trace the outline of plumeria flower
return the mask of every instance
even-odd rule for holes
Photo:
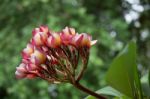
[[[92,45],[93,45],[98,41],[96,40],[92,41],[92,37],[89,34],[85,33],[76,33],[74,28],[64,27],[66,28],[59,32],[53,32],[49,30],[47,26],[40,26],[39,28],[35,28],[32,32],[32,37],[26,48],[22,50],[22,62],[16,69],[16,76],[18,79],[25,78],[32,78],[39,77],[51,83],[66,82],[74,83],[75,81],[79,81],[81,78],[87,66],[89,55],[89,51]],[[83,60],[82,61],[82,66],[78,66],[79,59]],[[80,68],[82,69],[77,69]]]
[[[53,32],[49,30],[47,26],[41,26],[37,28],[35,28],[32,32],[32,37],[30,41],[27,45],[26,48],[23,49],[22,54],[22,60],[21,64],[17,67],[16,68],[16,73],[15,71],[16,78],[20,79],[27,78],[32,79],[38,77],[49,82],[50,83],[59,83],[63,82],[70,83],[79,89],[92,95],[99,99],[106,99],[106,98],[83,87],[79,82],[83,75],[85,70],[86,70],[88,62],[90,49],[94,44],[96,44],[97,40],[92,40],[92,38],[89,34],[85,33],[80,33],[82,34],[76,33],[76,32],[74,28],[64,27],[66,28],[59,32]],[[80,59],[82,63],[82,65],[78,67],[79,59]]]

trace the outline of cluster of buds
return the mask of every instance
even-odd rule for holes
[[[74,83],[74,81],[79,81],[81,78],[87,66],[89,55],[89,51],[91,46],[97,42],[97,40],[92,40],[91,36],[85,33],[77,34],[74,28],[70,28],[66,27],[66,28],[59,32],[54,32],[51,30],[49,30],[47,26],[40,26],[39,28],[35,28],[32,32],[32,37],[30,41],[27,45],[25,49],[23,49],[22,54],[22,61],[20,65],[16,68],[16,73],[15,71],[16,78],[20,79],[23,78],[32,78],[39,77],[51,83],[69,82]],[[78,66],[80,59],[81,61],[81,66]]]

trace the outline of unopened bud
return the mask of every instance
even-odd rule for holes
[[[24,50],[23,48],[22,54],[23,58],[27,58],[31,56],[30,55],[33,53],[34,49],[33,45],[29,43],[28,45],[27,43],[27,46]]]
[[[40,64],[44,63],[46,59],[46,56],[43,52],[36,49],[35,50],[34,52],[31,56],[31,60],[30,58],[31,63],[39,65]]]
[[[48,37],[47,41],[47,45],[50,47],[55,48],[59,46],[60,46],[61,42],[60,35],[57,33],[53,33]]]

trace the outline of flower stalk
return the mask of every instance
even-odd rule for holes
[[[105,99],[107,98],[103,96],[94,92],[87,88],[83,86],[78,82],[74,83],[76,84],[73,84],[75,87],[84,92],[88,94],[93,96],[98,99]]]

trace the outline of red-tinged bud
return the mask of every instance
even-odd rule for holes
[[[17,67],[16,66],[16,70],[20,72],[25,73],[27,71],[26,68],[26,64],[22,63]]]
[[[33,35],[32,42],[34,44],[37,46],[44,45],[45,41],[46,42],[48,35],[48,31],[49,31],[47,26],[40,26],[39,28],[35,28],[32,32]]]
[[[64,27],[66,28],[62,30],[64,34],[69,35],[75,35],[75,29],[73,28]]]
[[[75,35],[76,33],[74,28],[69,28],[69,30],[70,34]]]
[[[31,63],[38,65],[44,63],[46,59],[46,55],[41,51],[37,49],[36,48],[33,54],[31,54],[31,58],[30,59]]]
[[[76,45],[80,46],[85,46],[90,47],[95,44],[96,44],[97,40],[93,40],[92,42],[92,37],[89,35],[85,33],[81,33],[83,34],[79,34],[83,36],[82,39],[80,36],[80,40],[76,40],[77,41],[79,42],[80,41],[80,44],[79,43]],[[79,38],[78,36],[77,39]],[[78,44],[79,44],[79,45],[78,45]]]
[[[61,45],[61,39],[59,34],[57,33],[53,33],[48,37],[47,42],[47,44],[49,47],[56,48]]]
[[[32,74],[28,74],[27,73],[26,78],[31,79],[35,78],[36,77],[38,76],[35,74],[30,73]]]
[[[77,47],[81,45],[80,44],[83,38],[83,35],[79,34],[77,34],[72,38],[71,43],[72,44]]]
[[[65,35],[69,35],[70,33],[69,32],[69,28],[68,27],[64,27],[66,28],[62,30]]]
[[[33,71],[38,69],[37,65],[30,63],[26,66],[26,69],[29,71]]]
[[[39,30],[40,28],[40,32],[45,32],[43,33],[47,34],[49,30],[47,26],[40,26]]]
[[[17,79],[21,79],[26,77],[26,73],[22,73],[22,72],[17,71],[16,70],[15,75]]]
[[[48,35],[49,34],[44,34],[44,32],[40,32],[36,34],[35,34],[32,39],[32,43],[37,46],[39,46],[44,45],[47,39]]]
[[[26,72],[27,72],[26,68],[26,64],[22,63],[16,68],[16,70],[15,74],[17,79],[25,78],[26,76]]]
[[[27,43],[27,47],[24,49],[23,49],[22,53],[22,57],[26,59],[26,58],[31,57],[29,56],[33,53],[34,49],[33,45],[29,43],[28,45]]]
[[[86,46],[90,47],[90,41],[89,36],[85,33],[80,34],[83,35],[82,41],[81,42],[81,46]]]
[[[42,39],[41,33],[39,33],[41,32],[37,33],[33,36],[32,41],[33,44],[37,46],[43,45],[44,43]]]
[[[92,36],[90,35],[88,35],[88,37],[90,41],[90,46],[91,46],[97,43],[97,40],[92,40]]]
[[[46,42],[47,39],[49,34],[49,30],[47,26],[40,26],[40,33],[41,31],[40,35],[41,35],[43,41]]]
[[[29,58],[25,59],[22,59],[22,63],[27,64],[29,63]]]
[[[35,28],[32,32],[32,34],[33,36],[40,32],[43,32],[44,35],[47,35],[49,30],[47,26],[40,26],[39,28]]]
[[[70,28],[66,27],[67,28],[63,29],[61,34],[60,35],[62,40],[64,44],[69,44],[72,38],[75,34],[75,29],[74,28]]]
[[[39,28],[36,28],[32,31],[32,35],[34,36],[41,31],[40,30]]]

